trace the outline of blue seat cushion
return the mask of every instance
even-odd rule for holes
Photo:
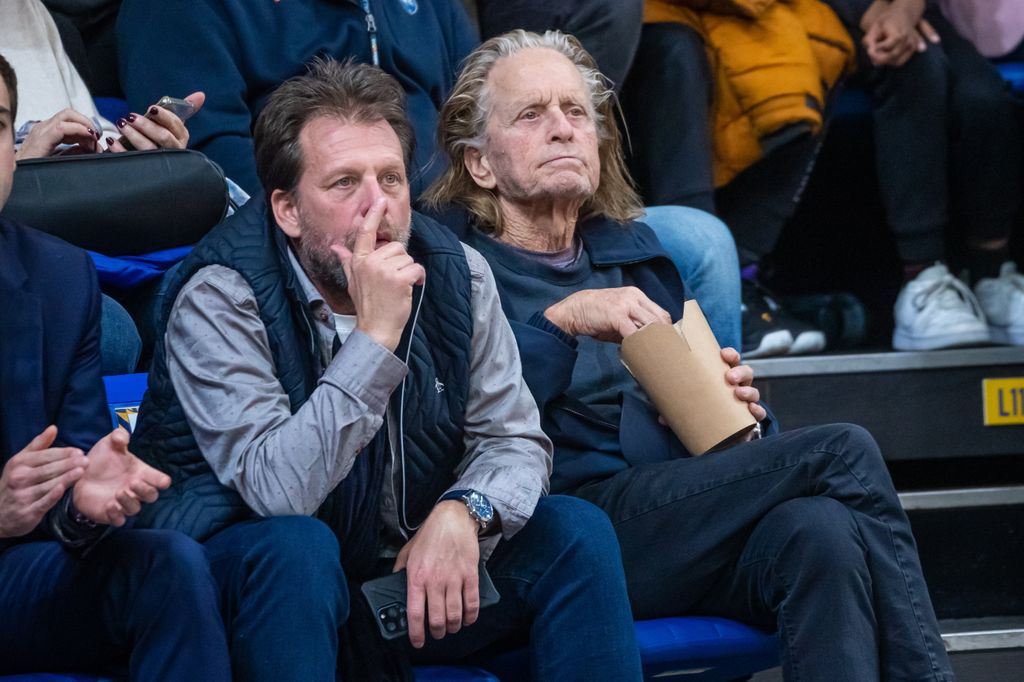
[[[777,636],[738,622],[718,617],[677,617],[636,622],[637,639],[646,678],[673,672],[691,671],[686,680],[731,680],[779,665],[779,644]]]
[[[694,616],[690,617],[676,617],[639,621],[635,623],[637,641],[645,680],[659,680],[672,679],[677,675],[689,682],[728,682],[779,665],[779,646],[777,636],[741,623],[722,618]],[[523,648],[498,655],[483,665],[503,680],[529,679],[529,652]]]

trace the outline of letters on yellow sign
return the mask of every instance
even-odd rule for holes
[[[1024,377],[1011,377],[1013,378],[983,379],[983,403],[984,425],[989,426],[1016,425],[1024,424]]]

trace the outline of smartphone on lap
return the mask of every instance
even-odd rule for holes
[[[361,589],[370,606],[382,636],[389,640],[395,639],[408,635],[408,623],[406,610],[407,596],[407,573],[403,570],[362,583]],[[497,603],[501,598],[482,562],[478,568],[480,605],[481,609]]]

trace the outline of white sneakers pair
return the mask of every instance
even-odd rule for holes
[[[944,264],[938,263],[924,270],[901,290],[895,305],[896,326],[893,337],[893,347],[898,350],[927,350],[990,343],[1024,345],[1024,276],[1018,273],[1014,263],[1008,262],[1002,265],[999,277],[982,279],[977,284],[974,291],[950,273]]]

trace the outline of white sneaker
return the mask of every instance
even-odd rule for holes
[[[896,325],[893,337],[893,347],[898,350],[928,350],[986,343],[990,341],[989,329],[980,305],[969,288],[949,272],[945,265],[937,263],[923,271],[902,288],[895,305],[895,319]]]
[[[999,278],[987,278],[979,280],[975,287],[975,293],[988,321],[992,341],[999,344],[1024,345],[1024,275],[1019,274],[1014,262],[1006,262],[1001,266]]]

